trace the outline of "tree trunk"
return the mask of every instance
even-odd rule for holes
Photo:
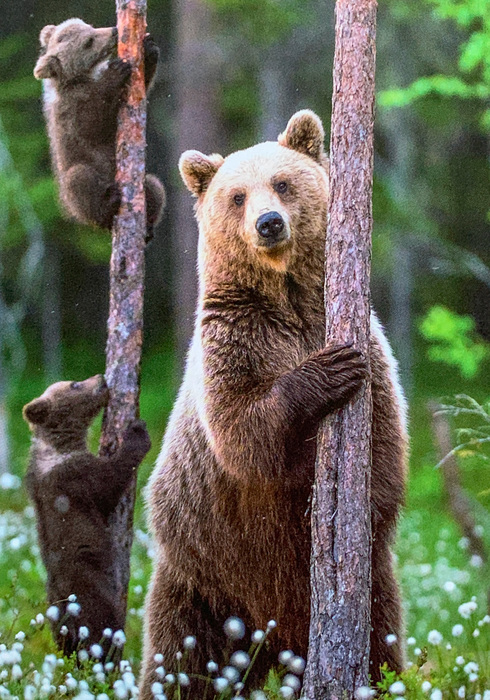
[[[371,386],[367,383],[354,401],[325,423],[319,431],[316,470],[312,507],[311,609],[309,652],[304,684],[304,695],[311,700],[352,697],[355,689],[368,683],[371,578],[370,572],[371,532],[370,503],[371,436]],[[336,6],[336,31],[331,138],[330,200],[326,247],[326,275],[325,294],[327,343],[353,343],[369,358],[370,314],[369,298],[371,242],[376,0],[338,0]]]
[[[142,341],[144,278],[144,258],[146,227],[144,180],[145,176],[146,120],[146,107],[143,60],[143,41],[146,29],[146,0],[117,0],[118,57],[131,62],[133,69],[127,100],[121,105],[116,143],[116,179],[122,192],[122,204],[113,226],[113,246],[110,267],[110,302],[106,356],[106,380],[110,390],[110,399],[104,418],[100,449],[101,456],[113,454],[119,445],[125,428],[139,413],[139,375]],[[121,498],[115,513],[109,521],[116,554],[112,562],[113,588],[111,594],[120,607],[120,620],[125,620],[130,568],[130,556],[136,481],[136,473],[133,481]]]
[[[176,31],[174,57],[174,88],[176,104],[175,128],[176,132],[174,162],[176,163],[183,151],[192,148],[208,153],[215,152],[223,146],[223,137],[218,127],[217,100],[218,87],[217,78],[218,55],[213,41],[211,4],[203,0],[177,0],[175,4],[175,21]],[[175,265],[174,294],[175,323],[179,364],[183,365],[194,325],[194,316],[197,299],[197,277],[196,273],[198,230],[191,201],[187,192],[180,181],[174,200],[173,240]]]

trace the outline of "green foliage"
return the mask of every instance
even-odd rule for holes
[[[433,14],[443,20],[450,20],[463,30],[470,32],[466,39],[460,44],[457,68],[460,74],[451,76],[440,74],[419,78],[407,87],[385,90],[378,95],[378,104],[384,108],[403,107],[432,93],[444,97],[458,97],[464,99],[486,100],[490,95],[490,0],[425,0],[433,9]],[[483,129],[488,130],[490,123],[490,110],[485,109],[480,122]]]
[[[489,354],[489,345],[477,337],[475,333],[475,322],[471,317],[457,314],[442,306],[437,305],[432,307],[419,325],[421,333],[431,344],[428,350],[429,358],[437,362],[442,362],[459,369],[463,377],[471,378],[477,375],[482,362]]]
[[[467,459],[472,458],[482,461],[490,462],[490,401],[480,403],[473,398],[465,394],[456,395],[450,402],[442,404],[438,412],[444,414],[453,419],[455,426],[457,445],[452,449],[451,453]],[[488,495],[488,491],[483,491],[480,495]],[[447,460],[448,454],[443,461]]]

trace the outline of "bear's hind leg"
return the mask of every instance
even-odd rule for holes
[[[403,628],[401,603],[398,584],[393,571],[392,555],[388,543],[381,537],[373,541],[372,574],[371,644],[370,663],[370,674],[373,685],[381,679],[380,666],[386,663],[390,670],[400,672],[404,667],[403,646]],[[396,640],[392,644],[390,638],[386,642],[387,635],[396,635]]]
[[[78,164],[71,167],[61,181],[61,198],[69,214],[73,216],[78,222],[94,224],[105,229],[110,229],[114,216],[119,210],[121,198],[119,189],[115,182],[108,182],[103,180],[95,168],[85,164]]]
[[[141,675],[139,700],[153,700],[151,687],[154,682],[160,680],[154,671],[160,664],[154,660],[154,656],[159,653],[163,655],[163,664],[167,672],[174,673],[177,667],[176,657],[177,651],[183,651],[183,638],[191,634],[197,641],[195,649],[188,651],[181,665],[181,670],[186,673],[206,675],[206,663],[211,659],[219,662],[225,643],[225,639],[222,626],[224,621],[185,579],[180,580],[163,563],[157,563],[145,604],[145,625],[143,659]],[[202,691],[195,680],[191,680],[191,688],[195,691]]]

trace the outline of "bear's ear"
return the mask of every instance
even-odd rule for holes
[[[310,110],[302,110],[295,113],[290,119],[284,132],[279,135],[278,142],[281,145],[309,156],[318,162],[324,164],[324,140],[325,136],[323,126],[321,120],[315,113]]]
[[[39,40],[42,48],[46,48],[52,35],[56,29],[56,25],[46,25],[41,31],[39,36]]]
[[[181,155],[179,162],[179,168],[181,176],[187,188],[197,197],[206,191],[212,179],[225,159],[220,154],[214,154],[209,156],[195,150],[188,150]]]
[[[34,77],[39,80],[43,79],[56,78],[60,78],[60,64],[57,58],[48,54],[45,54],[40,56],[34,69]]]
[[[23,415],[25,420],[32,424],[43,424],[47,419],[49,414],[50,404],[49,399],[38,398],[25,405],[23,409]]]

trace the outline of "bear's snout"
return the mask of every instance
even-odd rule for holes
[[[286,237],[284,218],[276,211],[271,211],[260,215],[256,222],[256,229],[263,241],[263,245],[272,246],[281,241]]]

